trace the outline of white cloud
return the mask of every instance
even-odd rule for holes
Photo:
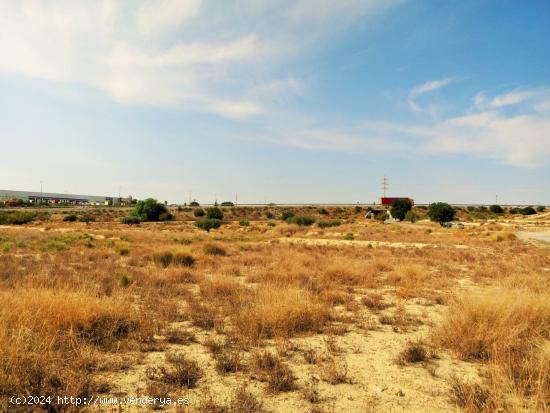
[[[408,96],[407,101],[409,105],[414,111],[421,112],[422,108],[417,104],[416,99],[420,97],[425,94],[435,91],[444,87],[452,83],[455,79],[451,77],[447,77],[442,79],[430,81],[423,84],[417,86],[412,89]]]
[[[528,114],[507,117],[496,112],[482,112],[474,115],[468,115],[449,119],[444,122],[432,126],[429,131],[429,138],[422,148],[429,153],[458,153],[499,160],[511,165],[530,168],[546,166],[550,160],[550,119]]]
[[[299,1],[279,0],[268,2],[245,0],[237,3],[202,0],[36,0],[0,0],[0,74],[20,75],[73,85],[87,85],[100,90],[122,104],[141,104],[176,107],[209,112],[222,116],[239,119],[264,113],[273,102],[272,97],[298,93],[302,84],[291,75],[280,77],[276,68],[303,52],[312,42],[343,28],[349,23],[387,7],[387,2],[380,0],[344,0],[340,2],[327,2],[321,8],[316,1],[304,0]]]
[[[199,11],[201,4],[201,0],[146,0],[141,3],[137,9],[135,19],[138,31],[142,34],[147,35],[163,35],[177,29],[187,20],[196,16]]]
[[[512,92],[496,96],[491,102],[491,106],[497,108],[517,104],[522,102],[532,97],[534,93],[525,91],[523,92]]]

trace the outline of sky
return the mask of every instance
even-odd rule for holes
[[[129,195],[183,203],[191,198],[203,203],[229,200],[244,203],[372,203],[381,196],[382,177],[389,179],[388,196],[410,196],[418,202],[493,203],[550,204],[550,1],[530,1],[269,0],[214,1],[204,0],[0,0],[0,189],[39,191],[42,180],[44,191],[97,195]]]

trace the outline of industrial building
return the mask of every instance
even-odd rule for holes
[[[414,200],[410,198],[406,197],[381,197],[380,200],[380,205],[388,207],[391,207],[393,203],[394,202],[398,200],[404,200],[408,201],[412,205],[414,205]]]
[[[0,201],[16,200],[19,199],[23,201],[35,204],[43,203],[73,205],[95,205],[99,206],[122,205],[130,204],[132,200],[131,197],[127,198],[118,197],[98,196],[82,195],[36,192],[5,190],[0,190]]]

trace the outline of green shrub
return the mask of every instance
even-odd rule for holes
[[[547,209],[544,206],[540,205],[541,206],[537,206],[536,211],[539,212],[543,212]]]
[[[441,224],[452,221],[455,215],[455,210],[448,203],[440,202],[436,202],[438,203],[433,203],[429,205],[428,211],[428,215],[431,221],[440,223]]]
[[[412,210],[412,202],[407,199],[396,199],[392,204],[390,212],[391,212],[393,218],[397,219],[401,221],[403,220],[408,212]]]
[[[205,216],[205,212],[204,209],[200,208],[195,208],[193,212],[194,216],[198,218],[203,217]]]
[[[477,209],[473,206],[468,206],[467,209],[469,212],[473,212]]]
[[[95,222],[95,217],[89,215],[85,215],[78,218],[79,222],[83,222],[87,223],[91,222]]]
[[[77,221],[78,218],[76,214],[69,214],[64,216],[63,221],[68,222],[73,222]]]
[[[500,214],[504,213],[504,212],[503,208],[499,205],[494,204],[496,205],[491,205],[489,208],[490,211],[495,214]]]
[[[164,212],[159,215],[159,221],[169,221],[173,220],[174,216],[169,212]]]
[[[39,218],[39,216],[36,212],[24,211],[0,211],[0,225],[21,225],[32,222]]]
[[[211,208],[207,208],[206,213],[207,218],[212,219],[223,220],[224,215],[222,210],[220,208],[216,207],[209,207]]]
[[[524,215],[533,215],[537,213],[535,209],[531,206],[530,206],[523,208],[521,212]]]
[[[66,243],[62,241],[58,240],[51,240],[46,243],[46,248],[47,250],[58,251],[62,251],[67,249],[68,248]]]
[[[197,227],[204,230],[208,232],[212,229],[216,229],[220,227],[222,223],[222,221],[218,219],[202,218],[204,219],[197,220],[195,223]]]
[[[345,233],[344,239],[347,240],[351,241],[354,240],[354,234],[352,233],[347,233],[346,235]]]
[[[327,215],[329,214],[328,210],[324,209],[326,208],[321,208],[319,211],[319,213],[323,215]]]
[[[142,221],[159,221],[161,214],[168,212],[165,205],[152,198],[147,199],[142,201],[138,201],[138,202],[134,208],[134,210],[128,215],[138,217]]]
[[[357,215],[357,213],[361,213],[362,211],[362,207],[360,206],[356,206],[354,207],[354,211]]]
[[[321,228],[335,227],[341,225],[341,221],[339,220],[334,220],[330,221],[319,221],[317,225]]]
[[[418,220],[418,216],[411,210],[412,211],[408,211],[405,216],[405,221],[408,221],[413,223],[417,221]]]
[[[199,202],[195,201],[191,201],[193,202],[190,202],[189,206],[192,207],[198,207],[200,206]]]
[[[11,251],[14,246],[14,243],[10,242],[5,242],[1,244],[2,248],[2,249],[4,252],[8,252]]]
[[[290,223],[296,224],[302,226],[310,226],[315,223],[315,218],[310,216],[293,216],[292,218],[288,218],[285,222]]]
[[[245,219],[243,219],[239,221],[239,225],[242,226],[249,226],[250,224],[249,220]]]
[[[265,214],[266,218],[269,219],[273,219],[274,217],[273,213],[271,211],[267,211]]]
[[[130,215],[122,218],[121,218],[120,222],[123,224],[132,225],[136,225],[141,223],[141,221],[139,217]]]
[[[510,208],[509,212],[512,214],[520,214],[522,213],[522,209],[517,207],[514,207]]]
[[[289,219],[294,217],[296,215],[293,212],[289,211],[283,211],[281,215],[281,220],[286,221]]]

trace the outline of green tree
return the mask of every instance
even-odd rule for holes
[[[428,215],[431,221],[438,222],[442,225],[447,222],[453,221],[455,215],[455,211],[453,207],[447,203],[441,202],[436,202],[438,203],[433,203],[429,205],[428,211]]]
[[[397,199],[392,203],[391,210],[390,209],[391,214],[394,218],[399,220],[403,220],[408,212],[413,209],[412,208],[412,204],[410,200],[406,199]]]
[[[523,208],[521,212],[524,215],[533,215],[537,213],[535,209],[531,206],[530,206]]]
[[[152,198],[146,199],[138,202],[130,214],[132,216],[138,217],[142,221],[159,221],[161,214],[168,212],[165,205]]]
[[[207,218],[214,219],[223,220],[224,215],[222,210],[216,206],[216,207],[207,208],[206,213]]]
[[[198,218],[201,217],[205,216],[205,211],[201,208],[196,208],[193,213],[194,213],[194,216]]]
[[[504,212],[503,208],[499,205],[494,204],[496,205],[491,205],[489,208],[491,212],[496,214],[500,214],[504,213]]]

